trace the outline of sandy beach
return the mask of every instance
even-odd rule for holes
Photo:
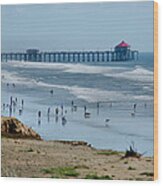
[[[31,139],[15,138],[10,138],[2,136],[2,141],[1,139],[2,149],[2,153],[1,157],[2,161],[2,166],[1,170],[2,177],[30,177],[35,178],[39,177],[48,178],[59,178],[100,179],[133,180],[153,180],[153,157],[148,157],[134,158],[136,157],[123,158],[125,152],[120,152],[109,150],[98,150],[92,147],[85,142],[73,141],[48,141]],[[3,117],[2,119],[2,125],[3,123]]]
[[[1,177],[80,179],[123,180],[153,181],[157,176],[157,152],[157,128],[155,124],[157,120],[157,83],[157,74],[155,49],[157,45],[154,40],[155,30],[155,3],[151,2],[126,2],[120,3],[106,2],[82,3],[40,4],[2,5],[2,39],[1,62],[1,158]]]

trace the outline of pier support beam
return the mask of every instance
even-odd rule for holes
[[[122,50],[114,51],[85,51],[79,52],[81,51],[69,52],[63,52],[65,51],[57,52],[36,52],[35,49],[32,53],[29,49],[29,52],[23,53],[2,53],[1,56],[1,61],[6,61],[10,60],[10,61],[14,60],[16,61],[20,61],[47,62],[102,62],[117,61],[121,61],[138,60],[139,56],[139,52],[135,50],[136,51],[131,51],[129,48],[126,52],[126,50],[120,51]]]

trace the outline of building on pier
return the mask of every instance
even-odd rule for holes
[[[135,50],[131,50],[131,48],[129,44],[128,44],[124,41],[121,42],[121,43],[115,46],[114,51],[109,50],[105,51],[68,51],[48,52],[41,52],[37,49],[27,49],[26,52],[22,53],[2,53],[1,56],[1,61],[13,61],[11,60],[18,61],[24,61],[43,62],[100,62],[119,61],[127,61],[138,60],[138,58],[139,52]]]
[[[28,61],[37,61],[37,57],[39,54],[39,50],[37,49],[27,49],[26,52]]]
[[[125,61],[130,59],[129,54],[130,56],[130,45],[123,41],[116,46],[115,47],[114,52],[115,50],[116,56],[116,57],[115,61]]]
[[[129,44],[124,41],[122,41],[122,42],[115,46],[114,51],[114,61],[123,61],[134,60],[138,60],[138,51],[131,51],[130,46]]]

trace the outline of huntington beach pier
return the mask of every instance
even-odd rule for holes
[[[122,42],[115,46],[113,52],[112,50],[102,51],[67,51],[41,52],[37,49],[27,49],[26,52],[19,52],[1,53],[1,60],[2,62],[13,61],[22,61],[41,62],[100,62],[119,61],[129,61],[138,60],[139,54],[140,53],[136,50],[131,50],[131,49],[130,45],[123,41]]]

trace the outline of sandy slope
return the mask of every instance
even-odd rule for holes
[[[135,158],[128,158],[122,159],[123,153],[111,151],[102,151],[94,149],[84,144],[80,144],[64,142],[50,141],[42,141],[26,139],[14,139],[10,138],[2,137],[2,176],[25,177],[43,177],[72,178],[81,178],[92,177],[99,178],[102,176],[108,176],[112,179],[119,179],[142,180],[153,180],[153,158],[149,157],[143,157],[139,159]],[[69,169],[74,172],[69,174]],[[58,171],[63,168],[65,170]]]

